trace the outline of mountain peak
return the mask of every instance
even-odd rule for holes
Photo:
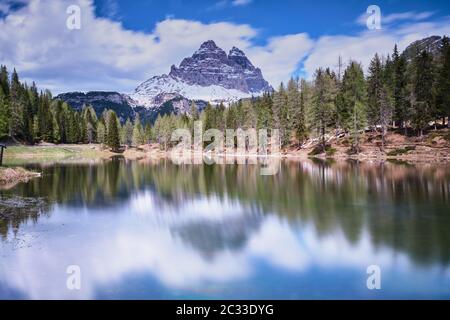
[[[213,40],[210,40],[203,42],[200,47],[200,49],[216,49],[218,48],[216,44]]]
[[[230,51],[228,56],[230,57],[235,56],[246,57],[245,53],[241,50],[238,48],[233,46],[233,47]]]
[[[221,58],[226,57],[226,53],[220,48],[219,48],[213,40],[209,40],[201,44],[200,48],[194,53],[193,58],[197,56],[206,57],[217,56]]]
[[[138,100],[143,101],[145,106],[159,105],[157,97],[163,94],[178,94],[183,97],[194,100],[200,100],[212,102],[223,101],[235,101],[242,98],[260,95],[265,92],[274,90],[263,77],[261,70],[255,67],[240,49],[233,47],[227,56],[225,51],[216,45],[213,40],[209,40],[201,44],[200,48],[190,57],[183,59],[179,66],[172,66],[168,75],[164,75],[151,78],[139,86],[136,90],[133,96]]]

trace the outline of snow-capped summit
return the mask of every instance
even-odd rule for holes
[[[148,107],[157,107],[164,103],[164,95],[172,96],[176,94],[190,100],[200,100],[215,103],[227,103],[248,97],[261,95],[265,92],[274,90],[263,77],[261,70],[255,67],[240,49],[233,47],[228,54],[216,45],[214,41],[210,40],[203,43],[197,51],[190,57],[184,59],[178,67],[172,66],[169,74],[153,77],[138,86],[131,96],[141,105]]]

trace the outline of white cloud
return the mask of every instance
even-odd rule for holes
[[[56,92],[68,91],[111,90],[130,92],[141,82],[152,76],[168,72],[172,64],[179,64],[184,57],[189,56],[206,40],[212,39],[225,50],[229,50],[232,46],[236,46],[247,52],[249,57],[263,72],[268,81],[274,84],[290,76],[310,45],[310,39],[304,34],[271,38],[266,46],[254,46],[251,40],[259,34],[257,30],[248,25],[225,22],[219,22],[207,24],[195,21],[168,18],[157,23],[152,33],[137,32],[124,29],[121,23],[104,18],[99,18],[95,16],[92,0],[66,0],[60,1],[40,0],[32,0],[28,6],[9,14],[6,18],[0,21],[0,48],[0,60],[10,68],[15,67],[27,81],[35,80],[40,87],[48,88]],[[65,9],[74,2],[81,7],[82,26],[80,30],[67,30],[66,25],[67,14]]]
[[[317,68],[322,67],[328,67],[336,69],[339,55],[342,56],[344,62],[348,62],[351,58],[362,63],[366,69],[372,57],[377,53],[384,55],[391,54],[393,50],[394,45],[397,44],[400,51],[404,50],[408,45],[415,41],[429,36],[450,34],[450,21],[444,20],[439,22],[421,22],[407,23],[395,28],[384,27],[380,30],[364,31],[354,36],[346,36],[342,35],[332,36],[324,36],[318,39],[304,63],[304,69],[308,78],[311,78]]]
[[[206,11],[221,10],[225,8],[232,7],[240,7],[248,5],[254,1],[252,0],[219,0],[212,5],[206,8]]]
[[[366,66],[376,51],[382,54],[390,53],[396,42],[401,50],[415,40],[428,36],[450,34],[450,23],[446,20],[439,23],[423,21],[432,13],[397,13],[384,18],[393,21],[401,19],[406,22],[396,29],[383,26],[383,30],[365,31],[353,36],[340,35],[324,36],[314,41],[307,33],[276,36],[268,39],[265,45],[255,45],[254,40],[259,34],[257,29],[249,25],[226,22],[203,23],[196,21],[168,18],[157,23],[152,31],[148,33],[126,30],[120,22],[95,16],[93,0],[31,0],[29,5],[12,12],[4,19],[0,19],[0,62],[11,68],[16,67],[20,75],[28,81],[36,81],[41,88],[48,88],[54,92],[104,90],[124,92],[131,92],[143,81],[153,76],[169,72],[171,65],[180,63],[183,58],[191,55],[203,41],[212,39],[226,51],[236,46],[243,50],[254,64],[262,69],[264,77],[276,88],[281,81],[287,81],[299,68],[310,78],[317,67],[335,67],[340,54],[346,62],[352,57]],[[70,30],[66,28],[67,6],[76,2],[81,8],[82,30]]]
[[[233,6],[244,6],[249,4],[253,1],[251,0],[233,0],[232,3]]]
[[[308,54],[314,43],[305,32],[300,34],[296,34],[277,37],[269,39],[268,44],[264,47],[251,47],[247,49],[248,55],[254,63],[256,65],[261,67],[264,75],[271,83],[276,88],[282,81],[286,82],[292,74],[297,68],[299,64]]]
[[[391,249],[374,246],[367,231],[362,232],[359,242],[350,243],[339,228],[326,234],[318,235],[313,224],[307,223],[296,226],[276,216],[254,214],[253,220],[249,208],[238,203],[212,197],[207,200],[202,198],[183,203],[179,207],[170,205],[157,209],[162,200],[156,195],[143,192],[123,203],[122,207],[110,208],[107,214],[98,211],[64,206],[58,207],[46,218],[39,221],[39,230],[49,230],[36,238],[36,224],[26,224],[6,241],[0,241],[2,255],[0,281],[5,288],[19,292],[29,299],[93,299],[100,288],[112,288],[130,275],[156,280],[154,290],[173,292],[181,289],[188,292],[207,288],[211,283],[216,288],[233,289],[240,280],[243,284],[257,275],[260,262],[273,266],[281,272],[288,271],[303,277],[302,273],[314,268],[333,270],[343,267],[365,274],[365,268],[369,265],[378,263],[385,271],[392,267],[405,268],[411,264],[408,257]],[[82,273],[81,291],[66,290],[66,267],[73,264],[79,265]],[[220,243],[211,240],[206,252],[196,239],[196,234],[188,226],[198,225],[204,238],[216,231],[213,227],[216,221],[222,233]],[[246,241],[237,246],[233,234],[245,237]],[[252,227],[247,221],[258,221],[257,227]],[[188,236],[182,237],[177,230],[189,230],[184,232]],[[148,284],[143,286],[148,294],[152,293]],[[135,203],[147,204],[147,210]],[[21,242],[21,247],[17,248],[17,242]],[[448,271],[440,269],[439,274]]]
[[[381,21],[382,25],[387,25],[391,24],[395,22],[404,21],[419,21],[427,19],[434,15],[434,12],[429,11],[421,12],[410,11],[406,12],[399,12],[386,15],[382,15]],[[366,26],[367,20],[371,14],[365,13],[358,17],[357,23],[361,25]]]

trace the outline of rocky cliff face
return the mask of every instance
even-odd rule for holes
[[[153,107],[160,105],[161,94],[177,94],[191,100],[201,100],[215,103],[235,101],[243,98],[260,95],[265,92],[273,90],[269,84],[263,77],[261,70],[253,65],[243,52],[233,46],[228,55],[211,40],[203,43],[197,51],[190,57],[183,59],[179,67],[172,65],[169,75],[156,76],[142,83],[131,96],[142,105]]]
[[[407,47],[402,54],[405,58],[409,61],[413,59],[424,50],[436,57],[440,54],[440,52],[442,45],[442,38],[439,36],[430,36],[432,37],[425,38],[414,42]]]
[[[269,84],[264,80],[261,70],[257,68],[256,69],[242,51],[234,46],[228,55],[212,41],[207,41],[189,58],[185,58],[181,63],[179,68],[172,66],[169,76],[179,79],[189,85],[197,85],[205,87],[213,85],[221,86],[227,89],[234,89],[246,93],[257,93],[270,90]]]

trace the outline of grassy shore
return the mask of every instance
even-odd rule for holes
[[[280,156],[284,158],[306,158],[310,157],[343,159],[378,160],[382,161],[390,159],[404,160],[416,162],[424,161],[441,162],[450,162],[450,129],[441,129],[430,132],[421,138],[414,136],[406,136],[392,131],[387,134],[384,149],[382,148],[381,137],[380,133],[366,133],[361,137],[359,154],[349,154],[351,140],[349,136],[337,137],[332,136],[327,143],[326,153],[322,153],[322,148],[318,148],[317,143],[312,140],[308,146],[301,148],[292,147],[281,151]],[[171,155],[170,150],[164,152],[158,144],[144,145],[137,148],[127,148],[121,153],[117,154],[98,144],[80,145],[51,145],[24,146],[11,146],[5,151],[4,162],[6,166],[18,166],[30,163],[63,162],[61,161],[74,162],[95,161],[107,159],[118,154],[129,160],[135,160],[147,158],[152,159],[166,158]]]
[[[112,156],[114,154],[104,149],[99,145],[39,145],[37,146],[11,146],[5,151],[4,162],[7,165],[17,165],[38,162],[42,163],[66,160],[87,160],[107,158]]]
[[[25,182],[32,178],[40,176],[40,173],[29,171],[23,168],[18,167],[16,168],[0,168],[0,185],[4,185],[13,184],[19,182]]]

